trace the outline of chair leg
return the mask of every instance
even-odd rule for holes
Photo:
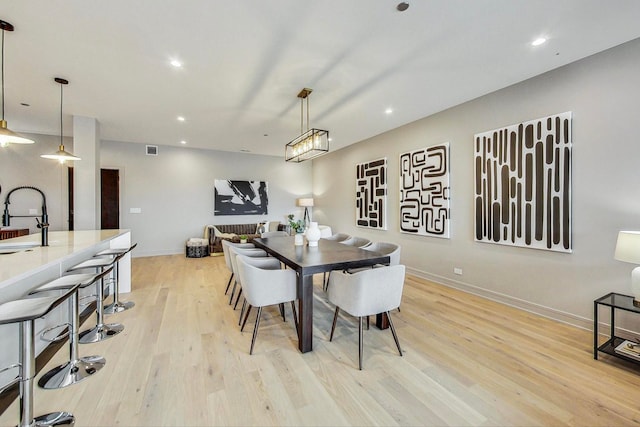
[[[259,307],[258,310],[256,321],[254,328],[251,344],[250,351],[250,355],[252,354],[259,326],[262,309],[262,307]]]
[[[292,314],[293,316],[296,332],[299,337],[299,330],[297,312],[295,306],[295,301],[291,301]]]
[[[241,332],[242,332],[249,316],[250,312],[252,308],[252,307],[249,303],[247,310],[245,314],[244,320],[241,327]]]
[[[400,345],[397,335],[396,331],[392,322],[391,317],[389,312],[386,312],[387,317],[389,321],[390,328],[392,332],[395,342],[399,352],[400,356],[404,356],[403,355]]]
[[[225,290],[225,296],[228,293],[231,283],[234,277],[234,275],[235,274],[231,273],[227,286]]]
[[[284,303],[280,303],[279,306],[280,313],[283,319],[283,322],[286,322],[284,306]]]
[[[336,325],[339,312],[339,307],[336,306],[336,308],[332,325],[332,327],[330,335],[330,340],[331,342],[334,334],[335,328]]]
[[[242,294],[242,288],[240,288],[237,296],[236,301],[233,308],[234,310],[236,309],[240,298]]]
[[[370,328],[370,316],[366,316],[367,324],[367,330],[371,329]]]
[[[229,302],[229,305],[231,305],[233,301],[233,299],[235,292],[237,284],[237,281],[234,281]]]
[[[359,370],[362,370],[362,366],[363,346],[363,317],[359,317]]]
[[[245,312],[246,306],[246,299],[243,299],[243,304],[241,308],[241,312],[240,312],[238,325],[241,325],[242,320],[244,312]]]

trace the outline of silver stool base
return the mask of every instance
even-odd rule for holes
[[[100,356],[87,356],[75,361],[71,361],[56,367],[44,374],[37,383],[40,387],[46,389],[59,389],[79,382],[89,377],[97,372],[105,366],[106,360]]]
[[[75,417],[71,413],[65,412],[54,412],[45,415],[39,416],[34,419],[34,426],[75,426]]]
[[[113,323],[111,324],[104,324],[96,326],[89,330],[84,331],[79,334],[79,342],[83,344],[99,342],[105,340],[114,336],[118,334],[124,330],[124,326],[121,324]]]
[[[121,301],[117,302],[115,302],[110,304],[106,306],[104,306],[104,313],[107,314],[113,314],[124,311],[130,309],[135,306],[135,303],[130,301],[127,302]]]

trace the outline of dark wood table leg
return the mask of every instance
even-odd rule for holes
[[[312,339],[313,337],[313,275],[306,275],[298,274],[297,281],[298,304],[299,308],[298,312],[299,318],[299,350],[303,353],[312,351],[313,347]]]
[[[376,315],[376,326],[380,329],[385,329],[389,328],[389,321],[388,317],[385,313],[381,313]]]

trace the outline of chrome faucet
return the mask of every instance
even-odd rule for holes
[[[30,186],[21,186],[15,188],[8,192],[4,202],[5,206],[2,218],[2,222],[3,226],[10,226],[10,219],[14,217],[35,217],[37,222],[37,228],[41,228],[41,246],[48,246],[48,229],[49,227],[46,203],[46,198],[43,192],[38,188]],[[10,215],[9,211],[10,197],[13,192],[22,189],[27,189],[36,191],[40,193],[42,197],[42,210],[41,215]]]

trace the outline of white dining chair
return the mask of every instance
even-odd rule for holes
[[[263,307],[273,305],[280,305],[282,314],[284,309],[282,303],[291,302],[296,333],[298,333],[298,325],[295,301],[297,297],[296,280],[296,274],[294,270],[279,269],[279,263],[275,258],[272,268],[264,268],[264,264],[259,259],[238,255],[236,261],[240,278],[244,288],[244,293],[248,306],[241,328],[243,330],[249,316],[252,307],[257,307],[258,311],[254,328],[249,354],[252,354],[256,339]]]
[[[324,239],[329,240],[340,242],[341,242],[350,238],[351,237],[349,234],[341,233],[337,233],[327,237],[323,237]]]
[[[290,235],[285,231],[267,231],[269,232],[265,232],[261,233],[261,237],[263,238],[278,237],[287,237]]]
[[[332,342],[340,309],[359,319],[359,369],[362,370],[363,362],[363,317],[385,313],[388,318],[390,327],[400,356],[402,356],[402,352],[395,328],[391,319],[390,311],[400,306],[405,276],[405,265],[395,265],[366,270],[353,274],[342,271],[334,271],[330,277],[330,285],[328,291],[328,300],[336,306],[330,337]]]
[[[229,302],[230,306],[233,302],[233,298],[235,293],[236,288],[239,288],[237,297],[236,302],[234,305],[234,310],[236,309],[239,300],[242,293],[242,288],[240,279],[238,275],[236,261],[236,255],[239,254],[245,255],[251,257],[267,257],[268,255],[264,250],[256,248],[239,248],[231,246],[228,247],[229,255],[233,273],[234,273],[234,281]]]
[[[229,256],[229,252],[228,247],[231,246],[239,248],[255,248],[255,245],[252,243],[234,243],[225,239],[221,240],[225,262],[226,266],[230,273],[230,276],[225,291],[225,295],[227,294],[234,276],[234,272],[233,272],[231,264],[231,260]]]
[[[354,236],[347,239],[340,242],[340,243],[360,248],[363,248],[371,244],[371,241],[368,239]]]

